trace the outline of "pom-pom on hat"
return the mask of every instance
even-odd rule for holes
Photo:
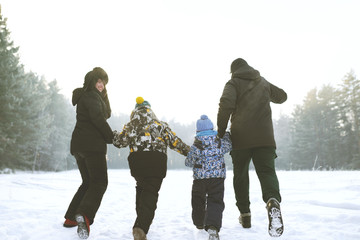
[[[207,115],[201,115],[200,119],[198,121],[197,119],[196,127],[196,131],[199,132],[209,130],[213,130],[213,124],[210,119],[209,119]]]
[[[138,108],[147,106],[151,107],[150,103],[147,101],[143,101],[145,100],[141,97],[137,97],[136,99],[136,103],[135,108]]]

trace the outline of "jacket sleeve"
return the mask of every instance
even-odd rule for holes
[[[190,150],[190,147],[186,144],[178,137],[176,135],[167,125],[166,123],[165,125],[165,138],[170,149],[174,150],[181,154],[185,156],[187,156]]]
[[[228,122],[231,115],[235,109],[236,107],[236,102],[237,96],[236,89],[234,85],[231,81],[231,80],[226,83],[222,95],[220,99],[219,108],[217,117],[218,135],[222,138],[224,135],[227,128]]]
[[[104,138],[105,142],[109,144],[111,144],[113,139],[113,133],[111,128],[107,122],[106,119],[103,114],[102,109],[102,105],[101,100],[99,95],[98,97],[96,92],[88,97],[88,100],[84,102],[88,105],[86,106],[89,112],[90,119],[92,123],[100,132]]]
[[[282,89],[281,89],[270,83],[269,82],[270,88],[270,98],[271,102],[275,103],[280,104],[286,101],[287,100],[287,96],[286,92]]]
[[[197,155],[196,151],[197,149],[193,144],[190,148],[190,150],[185,160],[185,166],[189,167],[193,167],[194,166],[196,161]]]
[[[110,118],[111,114],[111,110],[110,103],[108,97],[107,91],[106,88],[105,88],[102,93],[103,93],[103,100],[106,106],[106,112],[107,118]]]
[[[115,130],[114,132],[113,145],[118,148],[120,148],[127,147],[129,144],[128,135],[126,131],[126,126],[124,126],[123,131],[119,133]]]
[[[232,149],[232,142],[230,137],[230,133],[228,132],[226,132],[224,136],[221,140],[221,150],[222,154],[224,154],[229,153]]]

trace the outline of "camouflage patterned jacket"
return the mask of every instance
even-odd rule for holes
[[[189,167],[193,167],[193,178],[196,179],[221,178],[226,178],[226,173],[224,155],[232,150],[232,143],[230,138],[230,134],[227,132],[221,140],[217,136],[217,132],[212,130],[202,132],[198,133],[187,157],[185,160],[185,165]]]
[[[189,153],[190,147],[181,140],[170,128],[166,122],[159,121],[149,106],[144,106],[136,109],[131,113],[130,120],[124,127],[121,133],[114,131],[113,145],[120,148],[129,146],[131,153],[135,152],[154,151],[160,152],[166,154],[167,152],[167,147],[176,151],[185,156]]]

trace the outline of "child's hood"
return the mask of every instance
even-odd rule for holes
[[[204,146],[210,146],[208,145],[218,144],[216,141],[217,131],[211,130],[206,130],[208,131],[203,131],[196,134],[195,139],[199,141],[201,141]]]
[[[131,121],[144,119],[146,121],[144,122],[149,122],[152,120],[157,120],[157,118],[156,116],[150,107],[146,106],[145,107],[137,108],[135,108],[131,114],[130,119]]]

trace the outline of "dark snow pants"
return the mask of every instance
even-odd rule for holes
[[[82,179],[82,183],[75,194],[71,202],[65,215],[65,218],[69,219],[74,220],[74,216],[79,213],[86,216],[89,220],[91,224],[94,220],[95,216],[101,203],[103,196],[107,188],[108,183],[107,166],[106,158],[104,153],[90,152],[86,152],[82,153],[74,153],[77,163]]]
[[[270,198],[274,198],[281,202],[281,198],[278,179],[275,170],[275,159],[277,156],[274,147],[261,147],[257,148],[245,149],[232,150],[231,154],[233,165],[233,171],[234,175],[233,182],[236,200],[236,205],[241,213],[245,213],[250,212],[249,187],[249,166],[251,159],[252,159],[257,175],[261,185],[263,201],[266,203]]]
[[[225,206],[223,199],[224,197],[224,178],[211,178],[209,179],[198,179],[193,181],[192,192],[192,201],[191,199],[192,207],[192,219],[195,226],[204,226],[206,230],[211,226],[215,227],[219,232],[222,225],[222,216]]]
[[[156,177],[136,177],[136,209],[137,217],[133,227],[139,227],[147,234],[149,230],[151,224],[155,215],[155,211],[157,207],[157,203],[159,194],[158,193],[161,187],[162,182],[164,178]]]
[[[155,215],[155,211],[157,207],[158,197],[162,182],[166,175],[167,167],[167,155],[163,153],[154,151],[146,151],[142,152],[136,152],[130,153],[128,158],[131,175],[135,178],[136,182],[136,209],[137,217],[133,227],[139,227],[147,234]]]

